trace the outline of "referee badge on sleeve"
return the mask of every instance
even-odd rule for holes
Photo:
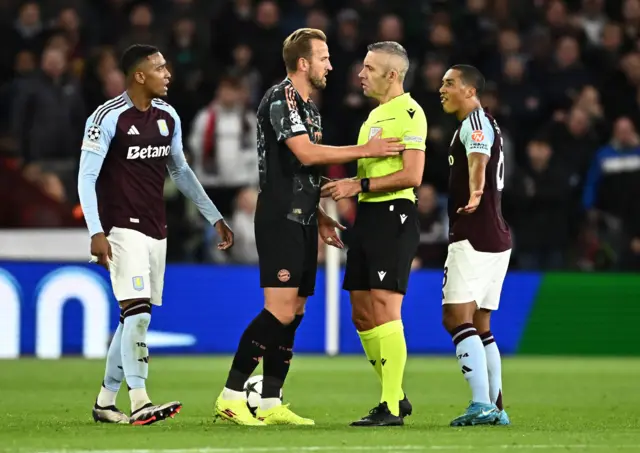
[[[160,134],[165,137],[169,135],[169,129],[167,124],[165,120],[163,119],[159,119],[161,120],[157,120],[157,122]]]
[[[371,127],[369,133],[369,139],[370,139],[376,135],[376,134],[382,130],[382,128],[380,127]]]

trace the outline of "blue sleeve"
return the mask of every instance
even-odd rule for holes
[[[206,193],[204,189],[194,173],[187,163],[183,149],[181,122],[179,117],[175,111],[170,111],[175,123],[174,133],[172,139],[170,158],[167,165],[169,173],[179,190],[197,206],[199,210],[211,225],[213,225],[223,218],[215,205]]]
[[[467,155],[474,152],[485,154],[491,157],[491,149],[494,143],[495,135],[493,127],[484,114],[473,112],[469,117],[465,119],[461,127],[460,136],[461,141],[465,147]]]
[[[583,191],[582,204],[584,209],[588,210],[594,207],[599,183],[602,175],[601,158],[604,150],[597,153],[592,162],[586,177]]]
[[[99,216],[96,189],[96,182],[116,129],[118,115],[114,112],[109,113],[98,125],[95,120],[98,109],[87,120],[83,138],[78,179],[78,193],[84,218],[91,236],[103,231]]]
[[[91,237],[92,236],[103,231],[99,216],[96,190],[95,188],[97,179],[104,161],[104,157],[97,153],[83,150],[81,154],[78,181],[78,190],[80,202],[85,220]]]
[[[99,107],[86,121],[81,150],[94,153],[101,155],[104,158],[109,150],[110,144],[115,134],[117,122],[119,116],[117,111],[111,111],[103,118],[96,118],[96,112],[101,117],[101,110]],[[96,123],[96,119],[101,120]]]

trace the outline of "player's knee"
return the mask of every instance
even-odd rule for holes
[[[129,300],[120,302],[121,310],[121,318],[124,322],[128,318],[141,314],[151,314],[151,308],[152,306],[149,299],[140,299],[136,300]]]
[[[442,323],[445,329],[449,332],[450,332],[458,326],[457,321],[456,323],[455,317],[445,313],[443,316]]]
[[[280,309],[273,311],[270,310],[273,315],[277,318],[280,323],[286,326],[290,324],[295,320],[295,315],[296,317],[295,311],[286,310]]]
[[[307,297],[298,297],[295,311],[295,315],[304,315],[305,311]]]
[[[265,308],[279,321],[284,325],[288,325],[295,321],[297,304],[293,303],[286,303],[282,303],[274,304],[267,304]]]
[[[447,331],[451,332],[457,327],[463,324],[468,323],[472,323],[472,317],[468,315],[466,311],[464,306],[460,305],[451,304],[443,305],[443,314],[442,321],[443,325]]]
[[[267,310],[283,324],[288,326],[294,320],[300,306],[296,288],[272,288],[265,292],[265,309]]]
[[[132,327],[138,335],[145,335],[149,327],[151,318],[151,302],[147,299],[133,301],[132,303],[123,304],[126,308],[121,308],[121,317],[122,319],[126,330],[128,325]]]
[[[481,333],[488,332],[491,330],[490,322],[491,312],[490,310],[481,309],[474,314],[473,323],[477,331]]]

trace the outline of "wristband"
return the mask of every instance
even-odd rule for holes
[[[362,192],[365,193],[369,192],[370,190],[370,182],[369,178],[364,178],[360,180]]]

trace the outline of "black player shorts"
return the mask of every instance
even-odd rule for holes
[[[378,202],[363,202],[358,204],[356,220],[350,236],[343,287],[346,291],[383,289],[406,294],[412,261],[416,255],[420,237],[419,222],[415,203],[406,199],[397,199],[392,201]]]
[[[318,229],[316,225],[306,226],[283,217],[261,215],[257,213],[255,219],[255,233],[257,250],[259,258],[260,282],[262,288],[298,288],[298,296],[303,297],[314,295],[317,269],[318,241]]]

